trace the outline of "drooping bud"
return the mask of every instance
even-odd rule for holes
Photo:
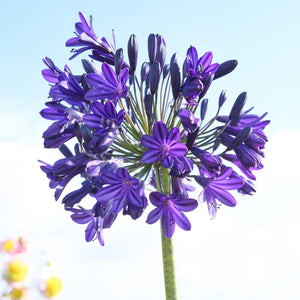
[[[128,44],[128,54],[130,66],[129,71],[130,74],[133,74],[136,69],[138,52],[138,45],[136,36],[133,34],[132,34],[129,39]]]
[[[219,98],[219,108],[221,108],[225,102],[227,98],[226,94],[226,90],[223,90],[220,95]]]
[[[220,64],[217,70],[214,75],[214,79],[217,79],[226,75],[232,72],[236,67],[238,63],[238,61],[236,60],[230,60],[225,62],[221,64]]]
[[[150,69],[149,63],[145,62],[142,64],[141,71],[141,82],[145,81],[149,73]]]
[[[114,61],[115,71],[117,75],[119,75],[121,71],[123,64],[124,60],[123,49],[121,48],[116,50],[116,53],[114,57]]]
[[[171,79],[171,83],[173,96],[174,100],[176,100],[179,94],[180,88],[180,83],[181,79],[179,66],[178,66],[177,62],[172,62],[174,63],[171,63],[170,71]]]
[[[204,120],[207,110],[208,103],[208,99],[203,99],[201,103],[201,106],[200,117],[202,121]]]
[[[251,127],[247,127],[245,128],[239,132],[239,133],[232,141],[228,146],[226,150],[227,151],[233,150],[234,149],[240,145],[248,139],[248,138],[251,134],[253,130],[253,128]]]
[[[161,35],[156,35],[157,45],[157,51],[155,61],[158,61],[160,64],[161,69],[163,69],[165,61],[166,55],[166,45],[165,41]]]
[[[159,62],[155,62],[151,65],[150,70],[149,77],[149,81],[150,91],[152,95],[156,93],[157,90],[160,77],[161,69],[160,71],[160,66]]]
[[[231,125],[234,125],[238,123],[242,110],[246,102],[247,94],[246,92],[242,92],[237,98],[233,106],[229,115],[229,120],[231,120]]]
[[[150,34],[148,38],[148,51],[149,59],[151,64],[154,63],[156,57],[157,47],[157,42],[156,35],[154,34]]]

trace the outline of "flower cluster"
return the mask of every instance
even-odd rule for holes
[[[236,206],[236,200],[230,191],[235,190],[240,193],[250,195],[255,192],[253,171],[261,169],[264,145],[267,139],[263,131],[270,121],[264,120],[266,113],[261,116],[252,113],[252,109],[244,110],[246,102],[246,92],[241,93],[235,101],[229,115],[220,115],[220,111],[228,96],[222,91],[216,104],[217,112],[205,122],[209,99],[204,98],[213,81],[226,75],[235,69],[238,61],[230,60],[220,64],[214,62],[211,51],[200,55],[193,45],[188,49],[181,68],[176,52],[166,63],[166,42],[160,34],[150,34],[148,38],[148,62],[143,62],[139,72],[137,67],[138,47],[137,38],[133,33],[129,38],[127,47],[128,63],[125,57],[123,49],[96,35],[92,26],[92,16],[89,23],[80,12],[80,22],[75,24],[76,36],[66,42],[66,47],[73,47],[71,60],[87,50],[92,61],[83,58],[82,63],[84,71],[83,75],[74,75],[67,65],[63,71],[57,67],[49,57],[44,59],[47,68],[42,71],[43,76],[50,84],[49,101],[41,112],[43,118],[54,121],[43,134],[45,148],[58,148],[65,157],[52,164],[42,162],[41,168],[50,180],[50,188],[55,189],[55,200],[62,199],[65,209],[71,213],[72,220],[80,224],[86,224],[85,238],[87,242],[97,239],[103,245],[103,229],[111,227],[120,212],[135,220],[143,214],[149,200],[155,207],[147,216],[147,223],[152,224],[161,219],[164,235],[168,238],[172,237],[175,224],[187,231],[192,227],[184,213],[194,210],[198,205],[198,201],[190,198],[192,181],[199,185],[199,200],[207,203],[210,216],[215,218],[219,205]],[[62,194],[66,186],[75,177],[82,177],[82,185],[77,190]],[[92,206],[83,203],[88,195],[94,200]],[[74,141],[74,150],[70,151],[70,140]],[[149,196],[145,191],[145,187],[151,189]]]
[[[0,283],[3,288],[0,294],[1,299],[24,300],[32,299],[32,291],[29,277],[29,273],[34,269],[29,262],[27,244],[26,240],[22,237],[15,239],[7,239],[0,243],[1,246],[0,250],[4,255],[2,274],[2,277],[5,283],[5,287]],[[48,271],[42,277],[40,273],[37,276],[37,285],[39,293],[46,299],[52,299],[60,293],[62,289],[62,283],[60,279],[52,274]],[[46,268],[49,269],[50,264],[46,263]]]

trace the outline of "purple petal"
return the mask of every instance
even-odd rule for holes
[[[153,127],[153,134],[154,138],[162,144],[165,142],[168,134],[168,130],[165,124],[161,121],[157,122],[156,122]]]
[[[96,230],[94,224],[94,220],[92,220],[87,227],[85,233],[85,240],[88,242],[92,241],[96,233]]]
[[[105,204],[112,200],[116,199],[119,194],[122,187],[121,183],[120,185],[113,185],[105,187],[104,187],[100,190],[97,192],[96,197],[97,201],[103,204]]]
[[[177,225],[184,230],[190,230],[191,228],[191,224],[187,217],[180,211],[175,209],[172,212],[172,214]]]
[[[163,207],[158,207],[156,208],[149,213],[146,221],[148,224],[152,224],[158,221],[162,215],[163,213]]]
[[[144,153],[141,158],[141,162],[146,163],[153,163],[157,161],[158,159],[159,161],[159,150],[154,150],[150,149],[145,152]]]
[[[212,53],[210,52],[206,52],[199,60],[198,64],[201,64],[203,68],[204,69],[205,69],[211,64],[213,57]]]
[[[216,198],[222,203],[227,206],[232,207],[236,206],[236,201],[234,197],[228,192],[225,190],[219,189],[214,187],[213,192]]]
[[[167,196],[161,193],[157,192],[151,192],[149,196],[150,202],[155,206],[162,206],[166,200],[167,198]]]
[[[181,143],[176,143],[175,145],[171,145],[173,146],[169,149],[168,153],[173,156],[178,156],[176,157],[184,156],[187,151],[187,149],[186,145],[185,145]]]
[[[174,206],[181,211],[182,211],[186,212],[191,211],[197,208],[198,204],[197,200],[189,198],[185,199],[186,198],[182,198],[180,201],[176,201],[176,199],[173,200]]]
[[[161,145],[153,136],[147,135],[143,135],[141,138],[141,142],[144,147],[151,149],[156,149],[161,147]]]
[[[169,144],[173,142],[178,142],[178,141],[180,137],[180,132],[179,128],[175,127],[176,128],[172,128],[170,132],[168,134],[167,139],[167,143]]]

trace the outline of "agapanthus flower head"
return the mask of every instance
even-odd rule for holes
[[[254,194],[255,171],[262,168],[263,149],[267,140],[264,130],[270,121],[264,119],[266,114],[259,116],[246,109],[246,92],[240,93],[228,114],[219,115],[226,101],[230,101],[230,97],[223,90],[215,103],[205,97],[214,84],[214,80],[229,74],[237,67],[237,60],[229,60],[223,63],[214,62],[211,50],[200,56],[195,46],[188,47],[183,63],[175,52],[168,61],[166,42],[160,34],[151,33],[143,43],[147,47],[149,60],[138,65],[138,46],[136,34],[129,36],[127,47],[128,61],[121,47],[117,49],[115,39],[113,45],[105,38],[99,39],[92,25],[92,17],[88,23],[80,12],[80,22],[76,23],[76,36],[68,40],[66,44],[75,48],[72,58],[88,50],[93,61],[82,59],[83,75],[74,75],[67,66],[62,70],[55,66],[52,60],[46,57],[44,61],[47,67],[41,74],[50,84],[50,99],[41,113],[42,117],[53,122],[43,134],[45,148],[58,148],[65,157],[51,164],[42,162],[41,169],[46,173],[57,200],[61,197],[65,209],[70,212],[73,222],[86,225],[85,238],[87,242],[97,239],[104,246],[103,230],[111,227],[120,213],[135,220],[139,218],[147,208],[149,200],[155,207],[148,216],[147,222],[152,224],[161,219],[164,234],[168,239],[173,235],[175,224],[187,231],[192,227],[184,212],[196,209],[197,201],[189,197],[193,184],[202,187],[200,199],[207,203],[210,216],[214,218],[220,204],[232,207],[238,202],[230,191],[235,190],[244,195]],[[81,185],[72,191],[64,192],[67,185],[74,177],[81,178]],[[218,110],[212,118],[208,119],[210,106]],[[151,187],[150,197],[144,190],[147,186]],[[74,151],[68,149],[74,140]]]

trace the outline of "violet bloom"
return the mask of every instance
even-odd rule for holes
[[[82,102],[89,102],[84,98],[85,92],[83,88],[81,80],[81,76],[74,76],[69,68],[65,65],[64,74],[58,77],[59,81],[54,85],[50,87],[49,95],[53,100],[58,101],[65,100],[68,104],[78,106],[82,104]]]
[[[103,129],[108,130],[120,126],[123,120],[125,114],[123,109],[118,112],[116,110],[115,104],[111,101],[106,101],[105,104],[97,102],[93,102],[90,106],[90,108],[93,114],[87,114],[83,116],[83,120],[89,128],[96,129],[95,134],[100,131],[101,135],[103,133]]]
[[[83,154],[77,154],[76,156],[68,157],[56,161],[53,166],[42,161],[40,161],[43,165],[40,167],[42,171],[46,173],[47,177],[51,180],[49,184],[50,188],[55,189],[55,200],[58,200],[67,184],[76,176],[80,174],[83,174],[85,170],[86,164],[88,162],[88,158]]]
[[[82,47],[76,50],[72,48],[72,52],[76,53],[70,58],[71,60],[83,52],[89,50],[93,50],[93,55],[89,55],[96,60],[103,62],[106,62],[110,64],[114,64],[114,59],[113,57],[115,53],[115,49],[106,38],[99,39],[94,32],[92,25],[92,16],[90,16],[90,20],[89,25],[81,12],[79,15],[81,22],[77,22],[75,25],[76,31],[76,37],[69,39],[66,43],[66,47]]]
[[[148,224],[152,224],[156,222],[161,218],[163,231],[166,238],[171,238],[174,232],[175,228],[175,223],[181,228],[186,231],[191,229],[191,225],[189,219],[181,212],[186,212],[194,210],[198,206],[198,202],[194,199],[184,198],[181,194],[177,194],[173,193],[172,195],[168,196],[164,194],[157,192],[152,192],[149,197],[151,202],[156,208],[150,212],[148,216],[146,221]]]
[[[92,101],[97,100],[101,100],[106,98],[112,100],[116,100],[120,98],[125,97],[127,93],[126,83],[128,79],[128,68],[123,69],[118,77],[112,67],[111,67],[106,63],[102,63],[102,72],[99,74],[93,73],[87,74],[86,79],[87,83],[94,87],[86,92],[85,99]]]
[[[234,197],[227,191],[230,190],[240,189],[244,184],[243,180],[239,178],[231,177],[233,171],[231,167],[227,167],[222,170],[218,176],[210,177],[206,176],[210,173],[200,171],[200,176],[194,176],[196,182],[200,184],[203,188],[202,196],[203,202],[207,202],[209,213],[211,218],[215,218],[217,211],[218,205],[217,200],[223,204],[227,206],[233,207],[236,205],[236,201]]]
[[[79,224],[88,224],[85,231],[85,241],[89,242],[97,238],[101,246],[104,246],[103,234],[102,233],[104,228],[110,228],[115,220],[118,214],[113,214],[110,209],[110,207],[106,207],[99,203],[96,203],[92,210],[87,210],[82,207],[76,208],[69,208],[66,210],[73,212],[71,217],[73,221]]]
[[[47,130],[43,132],[44,144],[45,148],[57,148],[63,145],[67,141],[75,136],[73,125],[77,122],[82,121],[83,114],[71,108],[69,108],[57,102],[47,102],[46,105],[48,108],[43,109],[40,113],[43,118],[50,120],[57,120],[49,126]]]
[[[142,190],[143,187],[140,183],[135,177],[131,177],[127,170],[124,168],[119,168],[116,173],[108,172],[104,172],[101,177],[102,181],[105,186],[99,190],[95,196],[98,202],[102,203],[104,205],[108,205],[110,202],[112,206],[111,211],[116,214],[120,212],[123,208],[127,212],[128,206],[132,206],[140,208],[145,208],[146,202],[144,194]]]
[[[174,158],[178,158],[184,156],[187,151],[187,147],[183,144],[179,142],[180,136],[180,131],[178,127],[172,128],[169,133],[167,126],[163,122],[159,121],[154,123],[153,130],[153,136],[147,135],[142,135],[141,140],[142,145],[148,149],[142,156],[141,161],[144,163],[153,163],[157,161],[161,161],[161,164],[166,168],[172,167],[174,162]]]
[[[188,77],[191,76],[196,76],[200,79],[203,80],[209,77],[214,74],[217,70],[219,65],[218,63],[211,64],[213,57],[212,53],[210,52],[206,52],[203,56],[198,59],[198,55],[197,51],[195,47],[192,46],[188,49],[186,59],[184,65],[184,75]]]

